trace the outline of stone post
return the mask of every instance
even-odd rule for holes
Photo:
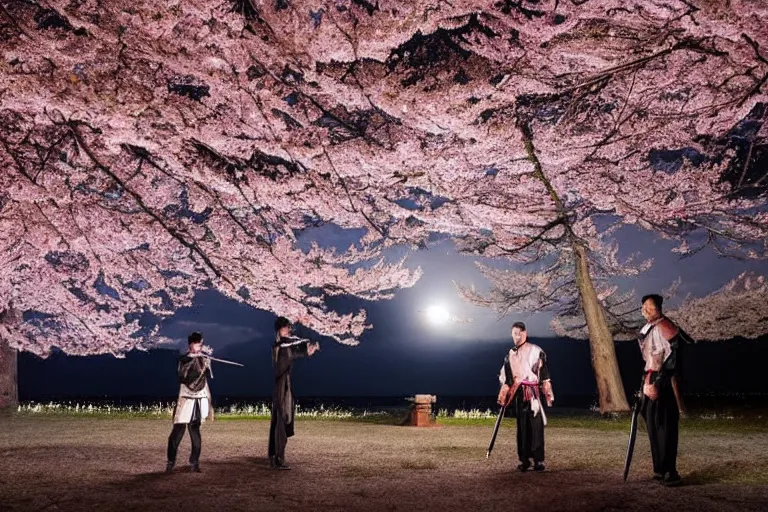
[[[418,394],[413,397],[406,400],[413,402],[411,408],[407,422],[408,425],[420,427],[433,425],[431,418],[432,410],[431,412],[432,403],[436,403],[436,396],[423,394]]]

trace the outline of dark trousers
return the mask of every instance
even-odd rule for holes
[[[544,449],[544,431],[543,416],[540,412],[534,417],[530,401],[523,401],[519,395],[516,398],[516,407],[517,447],[519,460],[524,463],[528,461],[532,458],[536,462],[543,462],[545,454]]]
[[[285,452],[288,436],[288,430],[279,406],[273,406],[271,417],[268,452],[269,458],[276,457],[283,462],[285,459]]]
[[[659,393],[658,399],[654,400],[644,397],[641,413],[646,423],[650,443],[654,472],[663,475],[669,472],[676,473],[676,460],[678,448],[679,412],[676,400],[671,385],[666,385]]]
[[[174,424],[168,439],[167,456],[167,461],[175,463],[179,445],[184,435],[185,426],[188,428],[192,446],[189,462],[192,464],[198,464],[201,451],[201,436],[200,431],[201,421],[199,405],[199,400],[196,400],[194,411],[190,423],[186,424],[180,423]]]

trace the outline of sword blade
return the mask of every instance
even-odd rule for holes
[[[504,414],[507,405],[503,405],[500,410],[495,423],[493,432],[487,451],[486,458],[489,458],[494,446],[495,442]]]
[[[239,363],[222,359],[215,358],[210,356],[206,356],[210,360],[241,367],[244,367],[244,365]]]
[[[496,438],[502,422],[505,411],[507,407],[511,401],[520,385],[519,382],[513,385],[508,394],[505,403],[501,407],[494,426],[494,430],[487,451],[486,458],[490,458],[489,457],[494,446]]]
[[[638,426],[638,420],[640,409],[639,400],[633,409],[630,429],[630,433],[624,468],[623,479],[626,483],[632,459],[636,439]]]

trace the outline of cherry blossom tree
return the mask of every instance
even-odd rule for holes
[[[435,232],[455,237],[460,250],[542,266],[534,275],[514,281],[525,294],[525,278],[535,285],[530,295],[586,316],[602,411],[626,410],[604,302],[613,297],[610,276],[640,272],[651,263],[641,256],[618,262],[611,235],[620,224],[635,224],[678,240],[682,254],[710,245],[723,252],[761,258],[766,251],[765,161],[768,6],[757,0],[736,0],[723,5],[708,2],[617,0],[425,2],[256,0],[157,2],[19,0],[0,4],[0,32],[4,40],[0,94],[1,235],[3,335],[14,346],[43,353],[53,344],[75,353],[122,352],[153,336],[153,319],[189,302],[195,290],[211,286],[263,309],[305,315],[312,328],[341,340],[355,340],[365,326],[364,314],[340,316],[324,307],[324,298],[338,292],[378,300],[419,277],[399,263],[353,264],[374,261],[392,244],[426,245]],[[326,222],[367,229],[358,247],[338,252],[315,248],[306,255],[295,246],[295,231]]]
[[[716,341],[738,336],[749,339],[755,339],[768,333],[768,316],[765,312],[765,305],[768,300],[768,286],[765,276],[748,272],[744,272],[718,290],[703,297],[685,297],[679,306],[670,310],[669,315],[683,325],[693,326],[688,333],[695,339]]]
[[[422,152],[409,171],[399,171],[403,184],[413,184],[414,225],[459,235],[461,249],[538,266],[533,273],[504,273],[501,297],[469,295],[481,303],[550,308],[569,316],[584,316],[588,328],[602,411],[626,410],[610,327],[623,327],[627,302],[607,280],[615,275],[636,275],[651,263],[641,257],[619,262],[610,236],[620,225],[635,224],[679,241],[677,252],[688,255],[708,245],[722,253],[750,257],[765,257],[766,223],[765,83],[766,7],[753,2],[732,3],[729,9],[681,2],[672,4],[599,2],[506,3],[445,18],[439,28],[426,28],[391,52],[387,70],[399,72],[400,85],[420,98],[414,121],[434,134],[422,142]],[[355,75],[368,91],[374,88],[371,70]],[[466,64],[457,72],[455,62]]]
[[[231,96],[209,107],[203,101],[211,87],[191,80],[194,58],[165,69],[162,53],[180,51],[185,43],[179,32],[203,21],[199,13],[176,12],[177,16],[161,44],[177,45],[174,51],[153,46],[162,25],[146,26],[141,21],[144,12],[126,9],[117,1],[105,12],[89,3],[56,7],[22,1],[3,9],[14,44],[9,46],[2,115],[3,174],[0,178],[3,268],[7,277],[2,284],[3,338],[14,347],[45,355],[53,345],[73,354],[108,352],[119,354],[157,339],[158,319],[189,303],[197,289],[212,287],[255,306],[300,318],[319,332],[353,344],[366,326],[364,312],[341,316],[323,306],[326,296],[344,294],[375,300],[389,297],[395,288],[412,285],[419,275],[398,264],[373,263],[349,272],[349,264],[378,258],[379,248],[341,252],[314,247],[306,255],[295,246],[295,230],[330,220],[343,226],[349,220],[333,212],[334,199],[324,187],[311,185],[318,176],[280,143],[280,136],[267,119],[253,120],[262,103],[253,96],[248,112],[235,113]],[[117,44],[124,49],[115,52],[114,41],[132,37],[131,24],[137,27],[136,39]],[[225,80],[219,86],[239,89],[236,95],[253,92]],[[256,71],[244,67],[242,79],[248,82]],[[229,14],[243,30],[244,17]],[[259,139],[269,151],[258,149]]]
[[[665,299],[664,313],[684,328],[694,340],[723,341],[738,337],[749,339],[756,339],[768,333],[768,320],[764,305],[768,299],[768,289],[765,276],[747,270],[718,289],[700,298],[690,295],[680,296],[679,289],[682,282],[679,278],[668,288],[660,292]],[[639,308],[641,297],[633,290],[615,293],[600,300],[607,314],[608,325],[615,340],[636,340],[639,330],[645,323]],[[553,318],[551,326],[558,335],[578,339],[589,339],[589,334],[584,315],[577,311],[572,315],[561,314]],[[490,307],[499,308],[510,300],[502,294],[507,288],[505,281],[492,273],[488,278],[495,285],[488,295],[478,294],[468,299],[474,301],[488,301]]]

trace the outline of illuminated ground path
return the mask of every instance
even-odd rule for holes
[[[622,428],[548,427],[546,473],[515,473],[513,420],[507,421],[490,460],[484,460],[490,425],[453,425],[422,429],[341,421],[301,420],[288,447],[288,460],[294,467],[293,471],[278,472],[267,469],[266,453],[268,422],[256,420],[221,420],[203,426],[202,474],[189,473],[184,464],[190,444],[185,438],[179,456],[180,466],[173,475],[163,475],[165,443],[171,423],[158,419],[109,419],[56,416],[8,415],[0,417],[0,510],[428,510],[657,510],[761,510],[768,498],[768,436],[756,429],[737,432],[723,428],[682,427],[679,468],[688,485],[674,489],[664,488],[650,480],[650,456],[647,440],[641,431],[630,481],[623,485],[620,477],[627,435]]]

